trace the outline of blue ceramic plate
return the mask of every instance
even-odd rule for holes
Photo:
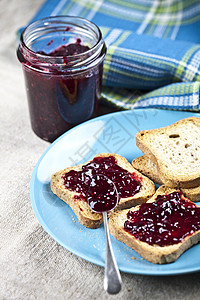
[[[106,250],[103,225],[98,229],[88,229],[80,224],[70,207],[53,194],[50,189],[50,178],[53,173],[66,167],[85,162],[92,158],[96,154],[103,152],[117,153],[127,158],[130,162],[135,158],[141,155],[141,151],[137,147],[135,141],[135,135],[139,130],[156,128],[168,125],[180,119],[192,116],[200,116],[199,114],[185,112],[145,109],[120,112],[102,116],[84,123],[74,128],[63,135],[52,144],[49,147],[39,160],[32,175],[31,184],[31,200],[33,209],[40,223],[49,235],[69,251],[82,258],[98,265],[104,266],[105,248]],[[152,275],[174,275],[192,272],[200,270],[200,244],[194,246],[183,254],[176,262],[170,264],[158,265],[149,262],[143,259],[133,250],[128,247],[124,244],[111,237],[112,243],[119,268],[122,271],[130,273]]]

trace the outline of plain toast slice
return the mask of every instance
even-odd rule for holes
[[[111,234],[118,240],[124,243],[128,246],[133,249],[137,252],[145,259],[153,263],[160,264],[170,263],[176,261],[179,256],[185,251],[193,245],[200,241],[200,230],[195,231],[191,235],[187,236],[179,243],[166,246],[160,246],[156,244],[151,245],[146,242],[141,241],[134,236],[124,230],[124,224],[127,219],[127,214],[129,211],[129,209],[121,211],[117,211],[112,214],[109,220],[109,229]],[[154,195],[147,203],[155,202],[158,195],[164,195],[172,193],[178,191],[165,186],[161,186]],[[138,206],[130,209],[131,211],[135,211],[139,210],[140,206]],[[184,200],[196,205],[187,199],[182,196]]]
[[[132,163],[133,167],[139,171],[141,173],[149,178],[154,182],[160,185],[162,185],[164,184],[161,180],[158,172],[156,164],[152,162],[150,158],[148,156],[144,155],[139,157],[138,157],[132,161]],[[200,186],[198,186],[194,188],[183,189],[185,188],[180,188],[181,191],[184,195],[186,197],[192,201],[195,202],[199,202],[200,200]]]
[[[51,188],[52,192],[69,205],[72,209],[76,215],[80,223],[86,227],[91,228],[98,228],[103,221],[102,214],[94,213],[90,208],[87,201],[81,200],[77,200],[80,194],[65,187],[64,182],[63,175],[67,173],[72,170],[81,171],[83,166],[87,164],[93,160],[90,160],[84,164],[80,164],[76,166],[67,168],[59,171],[54,174],[51,179]],[[96,155],[93,159],[96,157],[106,157],[113,156],[116,160],[118,165],[122,168],[130,172],[130,173],[134,173],[137,177],[141,179],[141,187],[138,193],[131,197],[120,198],[118,205],[115,209],[123,209],[132,207],[147,201],[155,192],[155,186],[153,182],[148,178],[137,171],[133,167],[125,158],[119,155],[111,153],[103,153]]]
[[[162,128],[141,131],[136,134],[136,143],[140,150],[150,158],[156,165],[161,181],[166,185],[170,187],[187,188],[200,186],[200,118],[196,117],[192,117],[180,120],[173,124]]]
[[[156,164],[152,162],[152,161],[147,155],[143,155],[134,159],[132,162],[133,167],[141,173],[149,178],[154,182],[160,185],[163,185],[163,183],[160,178],[158,172]]]

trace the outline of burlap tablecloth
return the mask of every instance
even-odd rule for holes
[[[123,286],[121,292],[115,296],[108,296],[103,289],[103,283],[104,269],[88,262],[70,253],[55,242],[41,227],[34,214],[31,206],[29,192],[29,183],[34,166],[41,155],[49,145],[34,135],[30,127],[29,118],[22,71],[16,57],[16,49],[17,45],[15,31],[29,21],[41,4],[42,0],[33,1],[29,0],[0,0],[0,116],[1,120],[0,125],[0,165],[1,169],[0,176],[1,189],[0,214],[0,299],[54,299],[146,299],[200,299],[200,273],[178,276],[169,276],[165,277],[136,275],[122,273]]]

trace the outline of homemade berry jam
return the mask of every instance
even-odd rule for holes
[[[29,107],[31,123],[33,131],[41,138],[50,142],[54,141],[56,138],[69,129],[82,122],[94,117],[98,114],[98,107],[100,99],[103,67],[103,62],[106,52],[106,48],[99,29],[96,25],[84,19],[73,17],[64,17],[51,17],[36,21],[27,27],[21,36],[20,43],[17,53],[18,57],[23,67]]]
[[[124,224],[124,229],[129,233],[139,240],[147,243],[151,245],[155,244],[162,247],[170,245],[176,244],[183,241],[185,237],[192,235],[196,231],[200,229],[200,208],[195,204],[191,202],[184,199],[181,192],[175,192],[165,195],[160,195],[157,197],[155,202],[149,203],[143,203],[137,211],[129,211],[127,215],[127,219]]]
[[[52,52],[47,53],[43,51],[38,51],[37,53],[39,54],[51,56],[61,56],[65,57],[79,54],[83,53],[89,50],[90,48],[81,44],[81,40],[79,39],[77,39],[76,43],[66,44],[58,46],[56,49],[51,51]],[[54,40],[51,40],[51,44],[53,41]]]
[[[90,185],[88,191],[88,195],[87,199],[88,203],[92,210],[98,213],[107,211],[106,212],[110,211],[115,208],[118,203],[119,199],[119,197],[115,184],[108,177],[101,174],[93,177],[91,181],[90,180]]]
[[[103,175],[113,182],[118,192],[119,198],[125,198],[133,196],[140,191],[141,186],[142,178],[138,177],[135,173],[131,173],[117,165],[117,161],[114,156],[109,156],[107,157],[95,157],[91,162],[86,165],[82,166],[82,170],[78,171],[72,170],[67,173],[63,175],[64,184],[66,188],[81,194],[81,196],[76,196],[75,199],[81,199],[85,200],[93,198],[93,202],[99,202],[98,194],[101,189],[101,194],[106,193],[109,182],[106,183],[106,179],[104,177],[103,186],[101,183],[97,184],[98,178],[97,176],[99,175],[101,180]],[[92,180],[96,177],[95,183],[96,187],[91,188]],[[113,188],[113,185],[109,188],[110,192]],[[103,212],[103,207],[98,209]],[[97,196],[95,199],[95,192]],[[112,200],[116,202],[116,199]]]

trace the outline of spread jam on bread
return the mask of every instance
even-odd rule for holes
[[[127,214],[127,219],[124,224],[125,231],[129,233],[139,240],[147,243],[150,245],[158,245],[162,247],[177,244],[183,241],[185,237],[192,235],[195,231],[200,230],[200,208],[195,204],[185,199],[180,191],[176,191],[169,194],[162,195],[158,195],[155,202],[149,203],[143,203],[138,210],[134,211],[129,210]]]
[[[131,173],[119,166],[115,157],[113,156],[106,157],[96,157],[91,161],[87,164],[82,166],[82,170],[80,171],[71,170],[63,175],[64,184],[65,188],[75,191],[81,195],[74,196],[77,200],[86,200],[88,196],[90,184],[93,177],[101,174],[105,176],[114,183],[117,189],[120,198],[124,198],[133,196],[140,191],[142,179],[143,178],[134,173]],[[106,187],[101,186],[101,189],[104,189]]]
[[[97,228],[102,224],[103,220],[102,214],[93,212],[89,205],[90,193],[94,194],[95,190],[91,190],[91,181],[94,181],[97,176],[105,176],[114,183],[118,193],[118,202],[115,209],[116,210],[128,209],[147,201],[155,192],[155,186],[152,181],[132,167],[132,165],[128,162],[126,158],[114,153],[99,153],[92,159],[84,163],[72,167],[68,167],[53,174],[51,180],[51,184],[50,184],[52,192],[71,207],[77,217],[79,222],[86,227],[91,228]]]

